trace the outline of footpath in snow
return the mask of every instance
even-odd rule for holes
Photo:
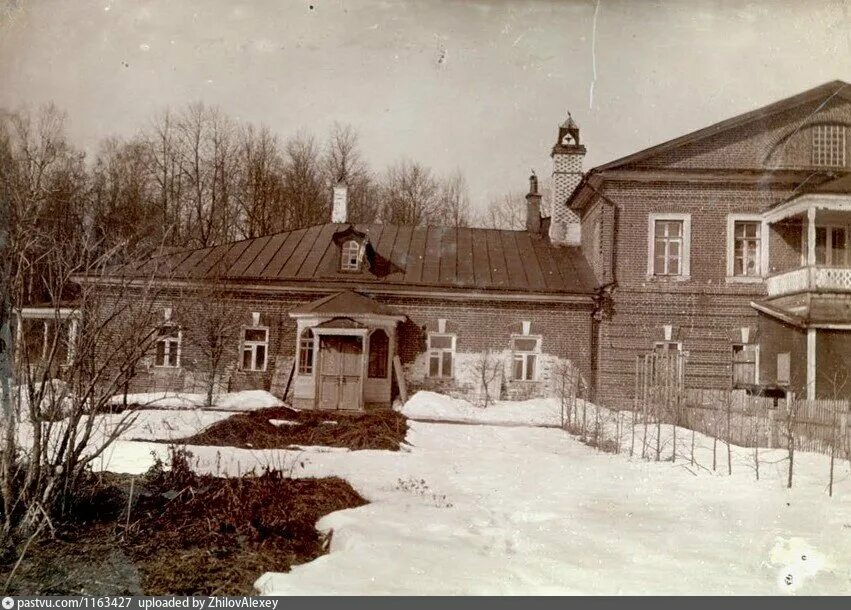
[[[834,498],[826,496],[826,456],[798,453],[794,489],[784,488],[786,469],[782,450],[763,450],[760,481],[755,481],[751,449],[732,448],[733,476],[707,470],[712,440],[697,434],[697,465],[681,459],[672,465],[598,452],[556,428],[410,422],[409,451],[261,451],[216,447],[191,447],[198,470],[232,476],[273,467],[299,477],[341,476],[371,502],[365,506],[328,515],[316,524],[321,531],[333,531],[330,553],[287,573],[266,573],[255,584],[264,594],[846,594],[851,593],[851,474],[847,460],[837,464]],[[166,445],[120,440],[99,463],[102,469],[142,473],[151,463],[151,451],[165,457]],[[450,412],[446,396],[417,394],[401,411],[455,419],[475,408],[458,402],[459,412]],[[514,405],[502,408],[512,415],[481,415],[503,423],[554,423],[533,412],[549,401],[535,401],[525,422]]]

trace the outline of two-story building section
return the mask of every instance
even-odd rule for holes
[[[582,250],[595,273],[603,302],[596,326],[596,378],[599,400],[617,402],[633,394],[635,356],[655,349],[688,351],[687,386],[701,388],[747,387],[779,391],[789,389],[809,398],[851,397],[851,257],[848,240],[851,229],[851,185],[848,130],[851,123],[851,85],[836,81],[589,170],[568,198],[554,200],[553,216],[563,206],[579,218]]]

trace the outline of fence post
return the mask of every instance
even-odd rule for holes
[[[768,412],[767,424],[768,428],[767,433],[767,442],[768,448],[774,448],[775,444],[775,431],[776,424],[775,417],[776,411],[773,409],[769,409]]]

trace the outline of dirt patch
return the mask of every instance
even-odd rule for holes
[[[189,455],[178,451],[169,470],[159,463],[142,477],[108,475],[100,479],[110,493],[104,495],[121,501],[103,503],[96,518],[80,521],[57,532],[54,538],[43,538],[30,545],[6,592],[13,595],[46,594],[126,595],[131,594],[233,595],[253,593],[253,582],[265,571],[288,571],[292,565],[308,562],[327,552],[328,540],[314,528],[320,517],[338,510],[360,506],[367,502],[340,478],[288,479],[273,471],[257,476],[226,479],[195,475],[189,468]],[[0,564],[0,587],[7,581],[21,548]]]
[[[172,442],[176,444],[227,446],[257,449],[284,449],[294,446],[324,446],[348,448],[355,450],[373,449],[398,451],[407,433],[407,419],[395,411],[385,410],[360,413],[300,411],[282,407],[237,414],[214,424],[198,434]],[[270,420],[278,422],[274,425]]]

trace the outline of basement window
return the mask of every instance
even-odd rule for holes
[[[511,341],[512,359],[512,377],[514,380],[533,381],[537,379],[538,364],[538,359],[541,349],[541,337],[525,336],[520,336],[512,337]]]
[[[449,378],[453,377],[454,362],[456,343],[456,336],[453,334],[445,334],[429,333],[428,340],[429,377],[436,378]]]
[[[242,349],[241,370],[248,371],[266,371],[268,348],[268,328],[264,327],[250,327],[244,329],[243,336]]]
[[[182,333],[177,327],[171,326],[161,327],[157,332],[157,338],[155,344],[155,353],[154,364],[156,367],[169,368],[180,368],[180,362]]]

